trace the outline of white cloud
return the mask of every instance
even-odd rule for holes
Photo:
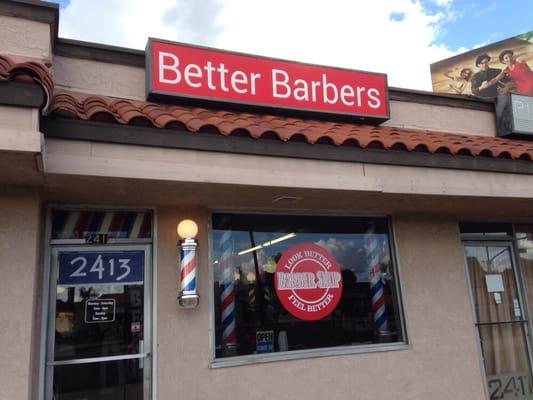
[[[374,0],[367,2],[340,0],[321,1],[315,0],[271,0],[267,1],[251,0],[173,0],[131,1],[73,0],[62,12],[60,19],[60,36],[136,48],[144,48],[147,36],[224,48],[230,50],[319,64],[388,73],[390,86],[431,90],[429,63],[454,55],[446,46],[433,44],[442,22],[448,17],[451,4],[449,0],[438,0],[443,12],[432,15],[428,14],[418,0]],[[400,15],[403,18],[391,18],[391,14]]]
[[[72,0],[66,8],[60,13],[60,36],[69,38],[141,49],[145,47],[147,37],[152,36],[177,40],[180,25],[172,26],[162,22],[165,12],[171,10],[175,4],[175,0],[152,0],[148,2],[141,0],[122,1],[118,0],[97,0],[93,1],[77,0]]]

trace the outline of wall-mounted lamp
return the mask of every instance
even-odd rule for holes
[[[197,243],[195,239],[198,232],[198,226],[193,220],[187,219],[181,221],[177,227],[177,233],[180,239],[177,244],[180,248],[180,289],[178,297],[178,305],[183,308],[194,308],[198,306],[199,302],[199,296],[196,290],[196,251]]]

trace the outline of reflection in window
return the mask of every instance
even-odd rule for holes
[[[386,218],[323,217],[311,216],[213,214],[212,255],[214,281],[216,358],[223,357],[271,352],[302,350],[341,346],[363,345],[404,341],[400,317],[396,281],[391,253],[390,235]],[[276,293],[275,280],[276,269],[284,254],[302,244],[310,248],[316,244],[327,251],[339,266],[342,284],[337,305],[325,317],[315,320],[306,320],[287,310]],[[310,286],[320,283],[302,273],[286,281],[300,287],[294,291],[298,298],[306,299],[306,290],[313,290]]]
[[[533,225],[524,225],[516,225],[516,240],[518,251],[518,259],[523,279],[523,285],[525,289],[527,303],[529,314],[529,319],[531,322],[533,315]]]
[[[54,369],[54,384],[53,391],[55,400],[69,400],[76,399],[99,400],[141,400],[144,398],[143,393],[143,370],[140,365],[141,361],[137,359],[120,360],[77,365],[70,365],[56,366]]]
[[[57,285],[55,336],[55,360],[59,360],[138,353],[139,341],[143,339],[142,334],[144,298],[142,285],[133,284],[129,285],[62,286]],[[105,322],[91,323],[91,303],[98,300],[112,302],[112,307],[107,313]]]

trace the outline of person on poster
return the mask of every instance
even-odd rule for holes
[[[515,58],[513,50],[508,49],[501,52],[499,56],[499,59],[501,63],[506,65],[506,67],[502,72],[508,76],[514,84],[515,88],[515,92],[527,95],[533,95],[533,73],[526,61]]]
[[[452,81],[449,85],[450,90],[454,93],[459,94],[463,94],[467,87],[472,76],[472,70],[469,68],[463,68],[460,72],[459,76],[454,76],[450,74],[454,71],[453,70],[447,71],[444,75],[448,78],[452,80]]]
[[[472,76],[471,85],[472,93],[476,96],[484,98],[494,98],[502,91],[506,90],[505,83],[509,81],[509,78],[505,75],[500,75],[503,70],[495,68],[490,68],[489,63],[491,58],[488,54],[484,53],[476,58],[475,64],[480,70]]]

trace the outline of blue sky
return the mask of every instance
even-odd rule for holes
[[[463,1],[453,0],[452,9],[455,16],[442,24],[441,30],[435,41],[445,45],[454,52],[462,47],[471,48],[482,43],[492,43],[533,30],[533,0],[515,0],[497,1],[493,0],[479,1]],[[433,13],[439,10],[433,1],[423,1],[424,8]]]
[[[80,40],[143,49],[148,36],[248,53],[317,64],[388,73],[390,86],[427,90],[431,90],[429,64],[468,50],[533,30],[533,0],[495,0],[477,1],[449,0],[327,0],[149,0],[60,0],[60,36]]]

